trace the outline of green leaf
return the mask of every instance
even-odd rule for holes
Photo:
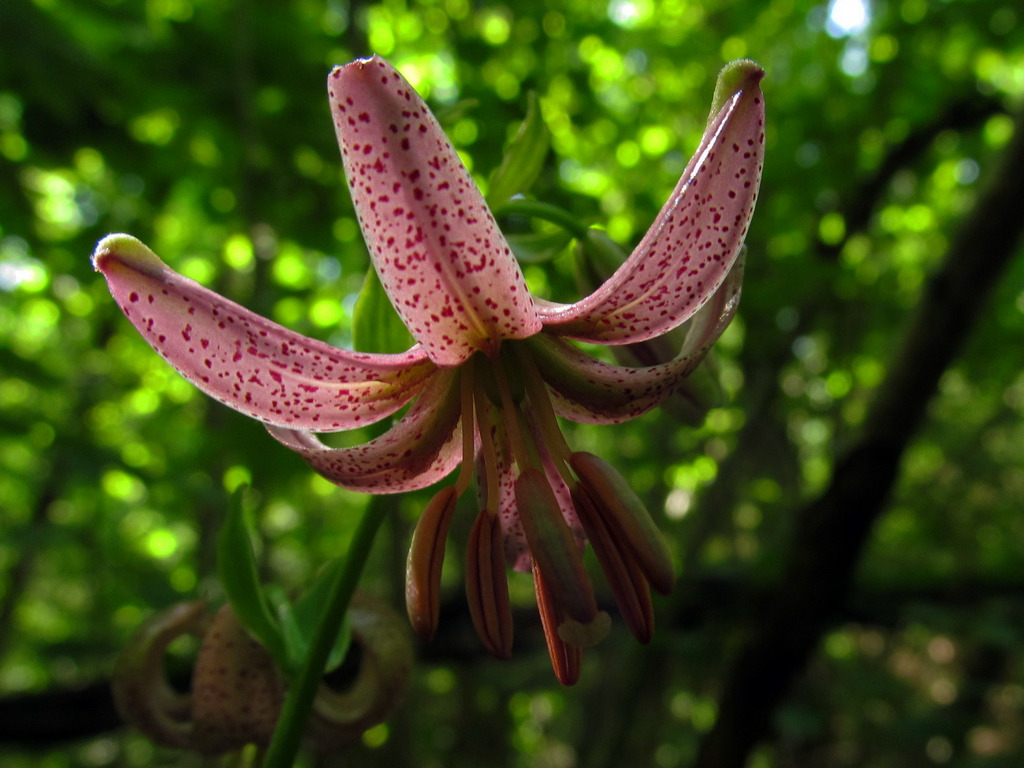
[[[245,488],[241,486],[232,493],[227,517],[218,537],[217,560],[218,575],[229,602],[239,620],[249,633],[268,650],[278,665],[283,669],[288,669],[288,657],[282,632],[260,583],[252,544],[253,528],[245,512],[243,501]]]
[[[375,270],[370,269],[367,273],[353,309],[353,324],[352,329],[354,350],[362,352],[396,353],[406,351],[413,343],[412,337],[391,304]]]
[[[541,115],[535,94],[531,92],[528,96],[526,116],[509,145],[501,163],[491,176],[488,186],[487,203],[495,210],[515,195],[527,192],[541,172],[550,144],[550,132]]]
[[[545,232],[507,235],[506,238],[517,260],[524,263],[536,263],[550,260],[562,252],[572,239],[572,234],[562,229]]]
[[[585,295],[594,291],[602,284],[624,263],[628,256],[619,245],[612,240],[603,230],[591,227],[587,229],[585,236],[578,239],[575,254],[574,264],[578,286]]]
[[[309,638],[303,635],[302,631],[294,617],[294,611],[290,601],[282,588],[276,585],[266,585],[266,593],[281,633],[286,656],[286,661],[283,667],[290,674],[294,674],[301,666],[309,648]]]

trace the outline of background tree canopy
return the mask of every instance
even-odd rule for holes
[[[533,608],[529,579],[512,581],[518,639],[512,662],[492,661],[472,637],[462,592],[460,555],[472,515],[459,515],[447,564],[441,634],[422,647],[408,702],[337,764],[443,766],[859,766],[1019,766],[1024,758],[1024,267],[1019,236],[1024,223],[1024,10],[1010,0],[862,0],[753,2],[366,0],[3,0],[0,4],[0,749],[0,766],[193,765],[201,759],[154,747],[116,721],[106,688],[116,651],[146,615],[182,599],[223,597],[215,577],[214,542],[231,490],[246,482],[255,490],[265,578],[290,589],[304,586],[324,561],[345,551],[362,498],[324,482],[250,420],[200,395],[160,360],[125,321],[88,259],[95,242],[109,232],[130,231],[183,273],[302,333],[350,347],[352,306],[369,264],[341,173],[323,82],[330,66],[375,52],[388,57],[429,101],[481,184],[498,164],[533,91],[552,134],[552,149],[534,192],[630,248],[654,217],[700,137],[718,69],[729,59],[751,56],[767,68],[767,166],[749,246],[741,314],[716,349],[723,399],[700,425],[686,425],[664,410],[600,432],[571,425],[571,440],[615,462],[651,506],[683,572],[673,597],[658,599],[656,640],[637,647],[620,622],[587,659],[580,684],[563,690],[553,680]],[[389,518],[362,586],[400,606],[408,538],[425,494],[374,501]],[[533,290],[560,300],[575,296],[569,252],[524,266]]]

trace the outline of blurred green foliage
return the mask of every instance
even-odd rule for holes
[[[0,15],[0,696],[70,689],[108,677],[116,650],[144,616],[179,599],[223,596],[215,578],[215,539],[233,489],[252,485],[265,546],[259,555],[264,577],[288,588],[307,585],[325,560],[344,552],[363,497],[335,489],[265,435],[258,424],[202,397],[154,355],[123,318],[87,258],[99,237],[118,230],[136,234],[179,271],[300,332],[350,347],[352,308],[369,265],[340,170],[323,82],[330,67],[373,52],[389,57],[431,104],[483,187],[536,94],[553,146],[533,191],[629,247],[647,228],[698,142],[720,65],[746,55],[767,67],[768,163],[749,245],[743,306],[717,350],[727,401],[698,428],[682,428],[658,413],[601,432],[571,425],[570,442],[614,460],[659,515],[685,574],[679,596],[659,601],[660,630],[651,648],[635,648],[621,625],[589,658],[579,687],[559,690],[531,629],[509,663],[426,647],[408,703],[394,721],[370,732],[344,765],[686,766],[713,720],[723,669],[754,614],[728,602],[694,617],[680,616],[682,600],[712,580],[751,589],[777,572],[796,504],[822,489],[838,452],[858,427],[911,309],[1007,140],[1024,98],[1024,10],[1009,0],[956,1],[550,0],[509,3],[460,0],[2,0]],[[944,377],[928,423],[906,456],[898,490],[858,570],[857,609],[837,626],[777,718],[771,740],[753,756],[752,766],[1018,766],[1024,756],[1024,370],[1024,259],[1017,258],[963,356]],[[193,765],[201,761],[152,748],[132,733],[113,731],[42,748],[0,748],[0,766]],[[399,603],[409,531],[424,497],[390,498],[390,523],[363,585]],[[533,290],[560,300],[574,296],[570,255],[525,266]],[[444,578],[453,605],[462,605],[459,550],[470,514],[458,518]],[[512,580],[513,601],[532,604],[530,581]]]

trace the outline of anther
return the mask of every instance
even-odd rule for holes
[[[427,641],[435,635],[439,619],[440,583],[447,535],[455,511],[458,495],[454,486],[449,486],[437,493],[426,506],[416,526],[407,560],[406,601],[407,612],[411,623],[418,636]]]
[[[491,654],[500,659],[507,659],[511,656],[513,637],[512,619],[499,522],[496,517],[485,510],[479,514],[471,530],[467,549],[466,566],[466,587],[467,599],[474,627],[483,644]]]
[[[608,582],[621,615],[627,626],[638,641],[645,644],[652,639],[654,627],[654,614],[647,579],[628,547],[623,547],[612,535],[584,486],[578,483],[572,490],[572,497],[580,521]]]
[[[596,601],[586,572],[578,545],[562,514],[562,510],[545,474],[537,468],[528,467],[520,473],[515,484],[515,497],[520,519],[534,562],[543,574],[553,599],[566,616],[585,626],[590,625],[598,615]]]
[[[565,642],[559,635],[558,629],[564,620],[564,616],[552,594],[549,583],[535,562],[533,572],[536,599],[551,663],[556,677],[562,685],[569,686],[573,685],[579,680],[582,663],[582,651],[580,647]]]
[[[570,458],[570,464],[593,504],[594,513],[600,514],[613,540],[622,542],[619,547],[628,546],[637,564],[642,570],[653,588],[663,594],[668,594],[674,585],[675,577],[671,556],[659,530],[642,502],[618,471],[605,461],[590,453],[576,452]]]

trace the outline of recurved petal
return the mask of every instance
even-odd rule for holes
[[[441,369],[428,381],[420,395],[403,418],[383,435],[366,443],[349,448],[330,448],[310,432],[270,426],[266,427],[274,438],[297,453],[325,478],[344,488],[373,493],[398,493],[423,488],[443,478],[457,466],[462,457],[460,433],[457,427],[459,420],[458,369]]]
[[[433,362],[443,366],[457,365],[479,350],[492,353],[502,338],[524,338],[537,332],[541,326],[522,274],[483,197],[424,101],[388,62],[376,56],[333,69],[328,79],[331,107],[349,186],[366,242],[388,296],[416,340],[423,344]]]
[[[542,376],[550,388],[554,408],[559,415],[577,422],[597,424],[620,423],[639,416],[664,402],[694,371],[732,320],[738,307],[743,275],[742,258],[733,268],[720,290],[692,319],[682,347],[675,358],[659,364],[637,367],[610,364],[596,359],[564,340],[545,333],[527,341]]]
[[[624,422],[645,413],[663,402],[700,362],[697,356],[677,358],[669,363],[639,368],[611,364],[595,359],[566,341],[544,334],[529,342],[542,376],[551,389],[553,407],[558,415],[580,423],[607,424]]]
[[[759,83],[764,71],[751,61],[734,68],[734,91],[708,126],[699,147],[675,189],[644,238],[624,264],[597,291],[573,305],[543,306],[539,310],[547,330],[558,334],[596,343],[632,343],[654,337],[686,321],[712,296],[727,276],[742,246],[757,197],[763,159],[764,137],[764,105]]]
[[[176,639],[189,635],[200,637],[206,631],[208,620],[205,600],[177,604],[154,615],[141,624],[117,658],[111,683],[114,702],[123,720],[137,728],[158,744],[181,749],[192,749],[195,744],[195,728],[191,716],[192,696],[175,690],[167,680],[164,656],[168,646]]]
[[[678,356],[695,357],[700,361],[705,357],[735,317],[740,302],[745,271],[746,247],[743,247],[724,282],[711,298],[692,316],[685,327],[686,337]]]
[[[420,346],[398,355],[357,354],[301,335],[268,320],[174,272],[138,239],[120,233],[102,239],[93,254],[94,267],[105,276],[110,290],[122,310],[148,343],[187,379],[209,395],[243,413],[273,425],[326,432],[365,426],[389,415],[411,400],[435,367]]]

